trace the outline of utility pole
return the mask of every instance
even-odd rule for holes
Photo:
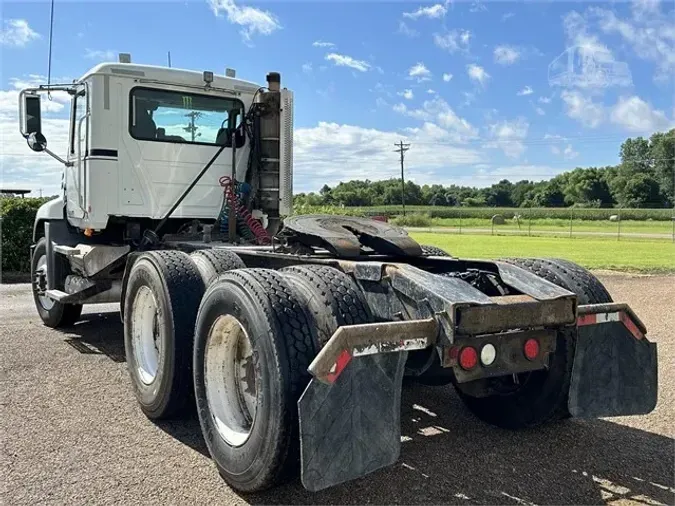
[[[190,124],[182,129],[191,134],[191,141],[194,142],[196,138],[201,136],[201,133],[198,133],[197,131],[199,127],[195,125],[195,120],[203,115],[198,111],[192,111],[184,115],[190,119]]]
[[[170,68],[172,67],[171,62],[171,55],[169,50],[167,53],[168,63],[168,67]]]
[[[410,143],[404,144],[402,140],[397,144],[393,144],[399,148],[393,151],[400,153],[401,175],[402,200],[403,214],[404,217],[406,215],[405,208],[405,191],[404,168],[404,153],[410,149]]]

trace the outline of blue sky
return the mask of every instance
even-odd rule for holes
[[[79,2],[55,0],[52,79],[74,79],[100,61],[116,59],[118,52],[130,52],[135,63],[165,64],[170,50],[173,66],[224,73],[225,66],[235,68],[239,77],[263,84],[267,71],[280,71],[283,85],[295,92],[295,191],[310,191],[341,180],[396,177],[399,163],[392,144],[400,139],[412,143],[405,165],[409,177],[420,183],[469,184],[483,186],[503,178],[540,180],[574,167],[617,163],[619,144],[628,136],[645,135],[675,126],[675,3],[650,1],[601,3],[571,2],[301,2],[297,1],[237,2],[225,0],[174,2]],[[60,166],[47,157],[31,153],[16,132],[16,93],[22,85],[46,79],[50,5],[46,2],[2,3],[0,121],[2,132],[2,185],[52,191],[60,182]],[[65,140],[66,106],[56,98],[47,108],[49,144],[57,149]],[[549,65],[569,48],[576,62],[567,82],[554,81]]]

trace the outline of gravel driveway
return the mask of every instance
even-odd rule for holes
[[[31,504],[282,504],[445,503],[468,504],[584,504],[610,502],[617,504],[674,504],[675,332],[675,277],[635,277],[600,274],[615,300],[628,302],[647,325],[650,339],[659,343],[659,404],[649,416],[593,421],[573,420],[529,431],[510,432],[490,427],[474,419],[462,406],[451,387],[403,389],[402,433],[411,439],[404,442],[398,464],[354,482],[312,495],[297,482],[262,494],[241,496],[224,484],[209,459],[196,419],[156,425],[147,420],[136,406],[125,365],[121,324],[114,305],[86,307],[82,322],[66,333],[42,327],[33,305],[28,285],[0,285],[0,440],[0,503],[8,505]]]

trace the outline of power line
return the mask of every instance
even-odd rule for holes
[[[404,153],[410,149],[410,144],[404,144],[402,139],[399,144],[393,144],[399,148],[393,151],[400,153],[401,175],[402,203],[402,207],[403,217],[406,214],[405,209],[405,192],[404,169]]]

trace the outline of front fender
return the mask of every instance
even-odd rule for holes
[[[33,230],[33,244],[37,241],[40,235],[41,226],[43,226],[46,221],[63,220],[64,218],[64,199],[60,196],[41,205],[36,214]]]

